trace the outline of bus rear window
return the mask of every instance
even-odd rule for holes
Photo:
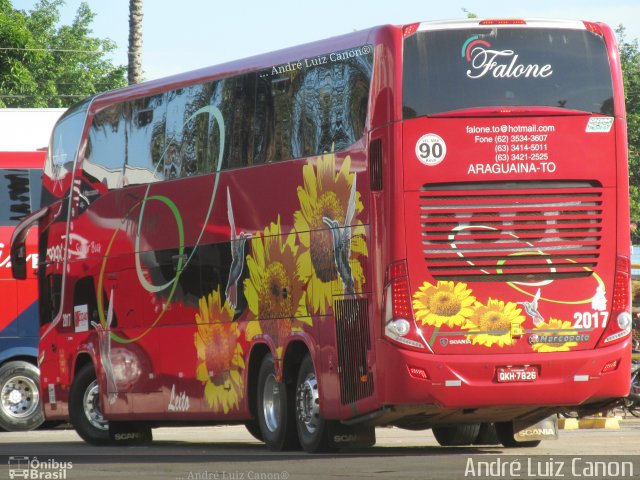
[[[606,48],[602,37],[585,30],[530,28],[485,28],[421,31],[405,39],[403,69],[403,118],[408,118],[482,107],[554,107],[609,115],[613,115],[613,98],[612,83]]]

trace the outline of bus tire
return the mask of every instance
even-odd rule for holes
[[[0,429],[8,431],[27,431],[39,427],[44,421],[44,417],[40,395],[39,371],[37,367],[25,361],[12,361],[3,365],[0,369]]]
[[[432,432],[440,446],[461,446],[473,444],[476,440],[480,431],[480,424],[466,424],[468,425],[442,426],[433,427]]]
[[[69,396],[69,414],[71,422],[79,436],[88,443],[95,445],[105,445],[110,443],[109,428],[108,423],[102,415],[99,387],[93,365],[89,363],[83,366],[76,375],[71,386]]]
[[[486,445],[484,446],[493,445],[499,445],[500,443],[499,439],[498,439],[495,425],[492,423],[481,423],[478,435],[474,441],[472,445]]]
[[[260,441],[264,441],[260,427],[257,421],[249,421],[244,424],[247,431],[256,439]]]
[[[257,387],[258,395],[257,403],[258,423],[263,440],[270,451],[294,450],[300,448],[296,433],[294,416],[295,412],[294,395],[293,388],[287,386],[285,382],[277,382],[274,360],[272,354],[267,354],[263,359],[259,370]]]
[[[302,447],[306,452],[313,453],[327,452],[337,450],[329,441],[330,423],[323,418],[320,413],[319,389],[313,363],[311,357],[308,353],[304,358],[299,368],[296,391],[296,422],[299,440]]]
[[[496,433],[499,440],[502,445],[507,448],[520,448],[535,447],[539,445],[541,441],[539,440],[535,440],[519,442],[515,440],[514,435],[515,434],[514,429],[513,422],[499,422],[495,423]]]

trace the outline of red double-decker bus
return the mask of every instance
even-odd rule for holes
[[[628,393],[631,333],[627,143],[620,63],[613,31],[603,24],[576,20],[470,20],[381,27],[97,95],[71,108],[55,127],[45,168],[43,208],[21,224],[11,241],[15,275],[23,275],[22,240],[31,225],[39,225],[41,322],[40,363],[46,418],[71,421],[84,440],[97,444],[150,438],[151,427],[166,424],[243,423],[272,450],[301,447],[312,452],[353,444],[373,444],[375,425],[433,430],[442,445],[475,443],[482,425],[495,425],[501,443],[518,447],[514,432],[562,410],[603,410]]]

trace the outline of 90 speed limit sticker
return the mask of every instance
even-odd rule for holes
[[[420,137],[416,144],[415,151],[418,160],[423,164],[427,166],[436,166],[444,160],[446,153],[446,144],[442,138],[438,135],[433,133],[427,133]]]

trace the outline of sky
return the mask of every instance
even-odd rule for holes
[[[144,78],[148,80],[306,43],[384,24],[403,24],[432,20],[460,19],[466,17],[465,9],[482,17],[526,17],[565,18],[604,22],[615,28],[621,24],[625,26],[628,39],[640,38],[640,0],[385,0],[323,0],[312,2],[286,0],[143,0],[143,64]],[[110,58],[115,65],[127,65],[129,0],[87,0],[95,15],[92,36],[112,39],[119,47]],[[71,24],[81,0],[66,0],[66,4],[60,11],[62,24]],[[37,2],[33,0],[12,0],[13,8],[30,11]]]

